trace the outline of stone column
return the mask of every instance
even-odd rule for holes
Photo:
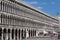
[[[15,40],[17,40],[17,29],[15,29]]]
[[[8,29],[6,29],[6,40],[8,40],[8,36],[9,38],[8,33]]]
[[[4,28],[2,28],[2,40],[3,40],[3,32]]]
[[[20,28],[18,31],[18,40],[20,40]]]
[[[32,36],[32,29],[31,31],[31,38]]]
[[[2,0],[0,0],[1,3]]]
[[[34,29],[33,31],[33,38],[34,36]]]
[[[26,29],[26,40],[29,36],[28,29]]]
[[[34,30],[32,30],[32,35],[34,38]]]
[[[9,40],[7,39],[11,40],[9,38],[9,29],[7,29],[7,33],[6,34],[8,38],[6,39]]]

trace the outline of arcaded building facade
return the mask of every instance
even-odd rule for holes
[[[59,21],[55,18],[49,15],[44,12],[42,12],[42,11],[35,8],[23,2],[16,0],[0,0],[0,40],[57,40],[57,34],[59,33],[57,33],[59,26]]]

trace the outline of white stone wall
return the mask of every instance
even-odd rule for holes
[[[4,5],[2,5],[0,4],[0,10],[1,10],[1,14],[0,17],[1,17],[2,23],[0,23],[6,25],[5,27],[7,26],[8,28],[9,26],[14,26],[10,28],[19,28],[22,27],[24,30],[26,28],[33,30],[33,29],[36,29],[37,32],[40,32],[40,31],[38,31],[39,29],[43,29],[47,31],[52,31],[55,30],[56,31],[54,27],[58,27],[57,23],[58,24],[58,22],[57,19],[56,20],[51,18],[45,15],[42,14],[42,13],[38,13],[38,12],[32,10],[25,7],[24,6],[12,2],[8,2],[8,1],[2,1],[2,2]],[[42,37],[42,38],[37,37],[36,38],[34,37],[34,38],[30,38],[30,39],[29,38],[27,40],[55,40],[52,38],[51,37],[48,38],[48,37]],[[1,15],[3,15],[1,16]],[[2,9],[1,9],[2,8]],[[8,25],[8,26],[7,25]],[[3,26],[4,27],[4,26]],[[54,38],[55,38],[55,37]]]
[[[4,5],[6,6],[8,11],[7,12],[16,14],[22,16],[26,17],[37,20],[44,22],[51,23],[57,23],[57,21],[46,16],[40,13],[38,13],[29,9],[24,7],[20,5],[18,5],[15,3],[8,4],[10,3],[6,4],[9,5],[9,6]],[[12,7],[9,7],[10,5]],[[12,10],[11,11],[11,9],[12,9]],[[19,10],[18,11],[18,9],[19,9]]]

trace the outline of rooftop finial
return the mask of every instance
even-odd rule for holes
[[[59,16],[59,12],[58,11],[56,15]]]
[[[58,20],[59,14],[59,13],[58,11],[56,15],[56,16]]]
[[[57,14],[58,15],[59,15],[58,11]]]

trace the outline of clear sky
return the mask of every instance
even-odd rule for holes
[[[57,14],[58,11],[60,14],[60,0],[22,0],[25,2],[39,9],[44,11],[45,12],[46,12],[51,15],[53,16]]]

